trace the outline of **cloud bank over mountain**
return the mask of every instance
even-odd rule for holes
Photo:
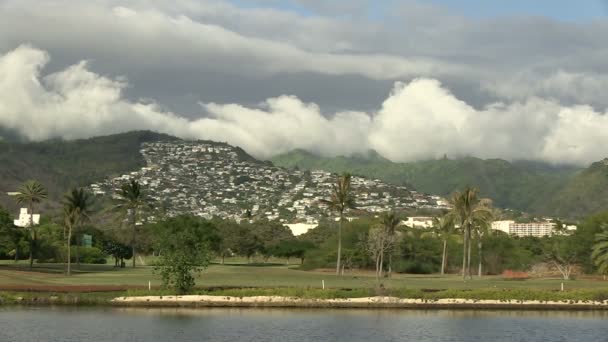
[[[296,148],[301,148],[327,155],[350,154],[374,149],[395,162],[438,157],[446,154],[453,156],[469,155],[515,159],[538,159],[552,162],[587,163],[605,157],[601,147],[608,145],[608,113],[587,105],[567,105],[551,97],[527,96],[524,100],[514,96],[506,101],[497,101],[478,108],[457,97],[438,80],[431,78],[417,78],[407,82],[396,82],[387,98],[372,111],[349,111],[323,112],[319,105],[304,101],[293,95],[283,95],[266,99],[260,105],[250,106],[233,103],[201,103],[205,117],[191,118],[169,111],[151,100],[135,100],[125,97],[123,93],[129,86],[127,78],[102,75],[90,70],[88,61],[80,61],[61,69],[43,74],[50,61],[49,52],[24,44],[0,57],[0,126],[15,130],[33,141],[52,137],[79,138],[139,129],[150,129],[187,138],[202,138],[228,142],[242,147],[257,157],[264,158]]]

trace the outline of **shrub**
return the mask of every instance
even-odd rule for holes
[[[431,263],[416,262],[414,261],[402,260],[394,263],[393,269],[398,273],[421,274],[430,274],[434,272],[434,265]]]
[[[71,256],[72,256],[74,262],[76,262],[75,257],[76,259],[76,248],[78,248],[78,257],[81,263],[90,264],[103,264],[107,263],[106,255],[98,248],[94,247],[80,247],[72,246]]]

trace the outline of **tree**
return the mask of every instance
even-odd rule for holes
[[[91,207],[91,196],[84,188],[75,188],[65,195],[64,200],[64,222],[67,229],[66,245],[67,249],[67,275],[71,275],[71,248],[70,248],[73,231],[77,231],[84,222],[90,221]],[[76,257],[77,263],[79,262],[78,251],[79,244],[77,241],[76,248]]]
[[[488,220],[484,220],[483,222],[479,222],[475,227],[475,231],[477,236],[478,248],[478,277],[481,278],[482,276],[483,252],[482,254],[483,241],[484,237],[488,235],[491,231],[490,226],[491,222]]]
[[[173,289],[179,294],[188,293],[195,285],[195,275],[205,269],[210,263],[212,252],[218,246],[219,238],[215,226],[209,222],[192,216],[183,215],[161,222],[155,226],[155,232],[158,250],[160,254],[159,264],[154,270],[160,273],[164,287]]]
[[[349,209],[354,209],[355,205],[351,187],[351,175],[348,173],[343,173],[338,179],[336,183],[332,185],[332,192],[330,200],[323,200],[320,202],[327,204],[331,210],[335,211],[339,214],[338,237],[338,245],[336,267],[336,275],[341,275],[341,260],[342,238],[342,229],[345,211]]]
[[[367,248],[374,262],[375,266],[376,282],[377,280],[378,285],[383,274],[383,267],[384,261],[383,259],[385,251],[392,246],[392,242],[390,236],[388,232],[383,224],[378,224],[371,227],[367,239]]]
[[[448,239],[452,233],[454,226],[454,221],[452,215],[447,214],[441,217],[432,219],[434,226],[438,233],[442,237],[443,243],[443,247],[441,267],[441,275],[445,275],[445,270],[447,266],[447,254],[448,250],[447,247]]]
[[[562,275],[564,280],[571,280],[571,275],[575,265],[581,260],[581,250],[576,240],[569,236],[558,235],[554,235],[545,239],[544,240],[544,255],[546,260],[555,266]]]
[[[463,232],[463,258],[462,275],[463,281],[467,277],[472,278],[470,265],[471,261],[471,240],[473,229],[479,225],[487,224],[491,219],[491,211],[488,209],[486,200],[483,201],[478,198],[478,190],[475,188],[467,187],[461,192],[456,192],[452,199],[453,208],[451,214],[458,222]]]
[[[136,268],[136,242],[137,224],[140,222],[142,213],[148,208],[148,204],[146,200],[145,194],[138,181],[132,179],[130,182],[123,184],[117,195],[119,203],[113,208],[120,212],[124,222],[126,220],[131,229],[131,236],[130,243],[132,251],[132,266]]]
[[[595,235],[595,244],[593,245],[591,257],[594,263],[598,267],[598,271],[605,276],[608,272],[608,224],[602,224],[603,231]]]
[[[249,227],[258,240],[261,244],[258,249],[264,259],[265,263],[271,255],[272,256],[276,246],[282,242],[288,240],[293,239],[293,234],[290,229],[281,223],[274,221],[262,220],[264,221],[258,221],[252,224],[244,224],[245,227]]]
[[[23,235],[18,227],[15,227],[8,211],[1,207],[0,208],[0,250],[7,255],[14,253],[15,262],[19,257],[19,245],[22,239]]]
[[[382,223],[384,231],[385,237],[385,246],[383,246],[381,259],[382,259],[381,265],[383,264],[384,258],[384,254],[388,251],[388,277],[390,278],[392,275],[392,252],[394,244],[396,229],[400,222],[400,220],[397,216],[394,211],[385,212],[382,216]],[[382,269],[380,271],[382,274]]]
[[[27,228],[29,232],[30,249],[29,264],[30,269],[32,269],[36,245],[37,235],[33,217],[34,217],[34,213],[35,205],[40,203],[49,197],[46,189],[42,184],[35,180],[30,180],[21,185],[16,196],[16,202],[20,205],[26,205],[29,213],[29,224]]]
[[[121,243],[113,239],[107,239],[102,242],[102,251],[107,254],[111,256],[115,259],[115,267],[124,268],[125,264],[123,259],[130,259],[132,256],[132,249],[128,246]]]
[[[272,254],[277,257],[287,258],[287,264],[289,265],[290,258],[294,257],[299,258],[302,264],[304,263],[305,255],[307,251],[312,249],[315,247],[313,243],[308,241],[304,241],[293,238],[288,240],[284,240],[279,243],[272,248]]]

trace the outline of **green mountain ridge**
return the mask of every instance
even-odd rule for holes
[[[500,159],[482,159],[471,157],[452,159],[447,158],[404,163],[395,163],[372,151],[348,157],[322,157],[303,150],[295,150],[275,157],[268,161],[259,161],[237,146],[236,150],[240,159],[258,163],[271,163],[284,168],[318,169],[334,172],[348,171],[354,174],[377,179],[399,185],[406,185],[425,193],[447,196],[467,185],[479,186],[482,196],[493,199],[496,206],[520,210],[532,213],[569,218],[578,218],[608,208],[608,159],[594,163],[590,167],[558,166],[536,161],[508,161]],[[140,149],[141,143],[181,139],[164,134],[147,131],[136,131],[120,134],[70,141],[55,139],[39,142],[22,142],[11,140],[0,140],[0,205],[15,209],[14,201],[5,194],[16,190],[21,183],[29,179],[38,179],[48,188],[52,201],[47,201],[47,206],[56,205],[61,196],[72,186],[81,186],[136,170],[145,165]],[[226,143],[207,141],[214,144],[227,145]]]
[[[369,158],[359,155],[351,157],[322,157],[303,150],[295,150],[270,159],[275,165],[289,168],[318,169],[334,172],[348,171],[354,174],[380,179],[387,182],[408,185],[422,192],[446,196],[468,185],[477,186],[484,197],[491,198],[498,207],[515,209],[537,214],[574,218],[581,217],[608,207],[608,162],[604,161],[592,164],[588,169],[565,165],[556,165],[535,161],[508,161],[500,159],[483,159],[472,157],[453,159],[448,158],[402,163],[395,163],[372,151]]]

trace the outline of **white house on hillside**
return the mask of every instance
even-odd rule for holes
[[[399,225],[404,225],[411,228],[432,228],[433,226],[433,217],[408,217],[407,220],[402,220]]]
[[[20,214],[18,219],[14,220],[14,225],[18,227],[29,227],[30,225],[30,215],[27,208],[21,208],[20,210]],[[40,214],[33,214],[33,221],[34,225],[38,225],[40,221]]]

